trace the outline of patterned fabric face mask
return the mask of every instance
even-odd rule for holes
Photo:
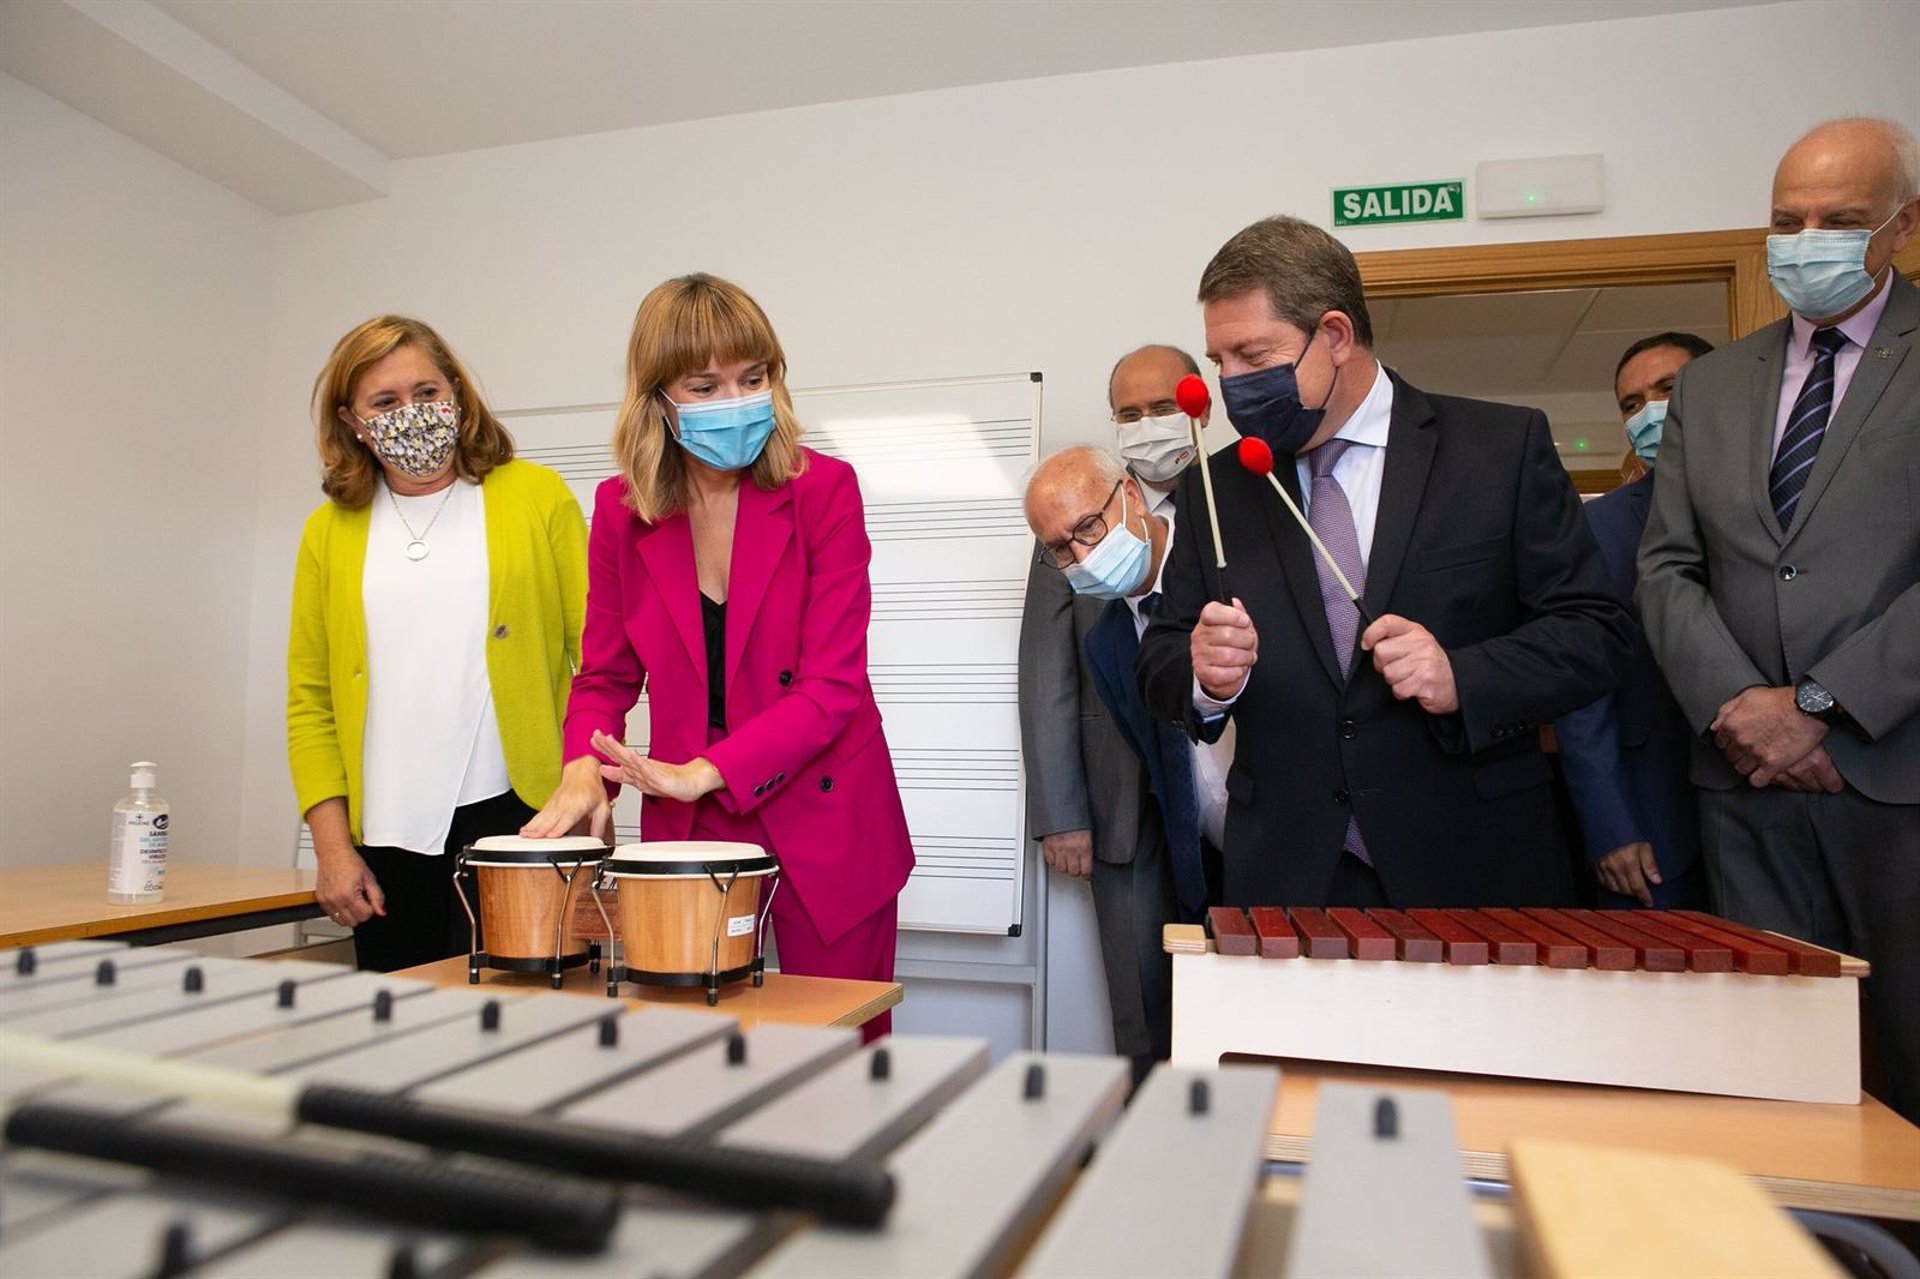
[[[455,400],[409,403],[361,422],[362,429],[378,456],[394,469],[414,478],[430,478],[444,467],[457,442],[459,410]]]

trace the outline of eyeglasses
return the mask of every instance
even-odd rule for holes
[[[1182,412],[1177,401],[1170,398],[1153,402],[1144,410],[1132,406],[1113,411],[1110,420],[1119,425],[1128,425],[1135,424],[1148,416],[1157,418],[1178,415]]]
[[[1116,483],[1098,511],[1083,518],[1071,530],[1069,542],[1042,546],[1039,559],[1053,568],[1063,570],[1075,562],[1071,547],[1073,543],[1090,548],[1097,546],[1105,537],[1109,527],[1104,515],[1105,509],[1111,505],[1123,481]]]

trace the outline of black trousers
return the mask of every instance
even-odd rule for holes
[[[1343,853],[1337,865],[1325,905],[1329,907],[1388,908],[1392,905],[1376,872],[1371,865],[1361,861],[1350,853]]]
[[[456,808],[442,855],[426,855],[399,848],[366,846],[357,849],[385,895],[386,915],[371,917],[353,931],[358,969],[387,972],[468,953],[469,920],[456,897],[452,879],[454,854],[480,837],[515,834],[535,813],[515,793],[509,792]],[[469,882],[468,900],[477,900]]]

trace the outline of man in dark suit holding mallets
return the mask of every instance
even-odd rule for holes
[[[1279,479],[1329,553],[1325,562],[1268,482],[1223,454],[1211,462],[1222,544],[1236,600],[1219,603],[1219,576],[1200,536],[1175,539],[1160,606],[1143,639],[1136,670],[1152,714],[1205,739],[1233,718],[1238,734],[1225,828],[1224,901],[1242,905],[1474,906],[1566,904],[1573,889],[1537,727],[1611,690],[1626,667],[1630,630],[1540,412],[1419,392],[1378,365],[1357,266],[1343,245],[1307,222],[1277,216],[1242,230],[1215,255],[1200,283],[1209,356],[1220,368],[1223,405],[1236,430],[1271,447]],[[1182,481],[1176,520],[1196,529],[1208,519],[1198,479]],[[1347,597],[1339,578],[1353,582],[1364,609]]]

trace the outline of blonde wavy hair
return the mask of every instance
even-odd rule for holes
[[[629,346],[627,384],[612,443],[613,458],[625,482],[627,505],[643,520],[654,523],[686,509],[688,494],[687,457],[671,434],[664,387],[676,379],[718,363],[766,361],[774,410],[775,428],[751,469],[753,481],[762,490],[773,490],[803,472],[806,461],[799,443],[803,430],[795,414],[785,380],[787,360],[766,314],[742,288],[709,274],[696,273],[667,280],[648,293],[638,308]]]
[[[514,456],[513,438],[487,406],[478,385],[441,337],[426,323],[406,317],[384,314],[358,325],[339,340],[313,385],[312,404],[324,494],[343,508],[358,509],[370,503],[381,468],[378,457],[358,439],[353,428],[341,417],[343,409],[349,417],[357,383],[370,367],[408,344],[425,353],[448,381],[460,408],[454,467],[459,477],[477,483]]]

